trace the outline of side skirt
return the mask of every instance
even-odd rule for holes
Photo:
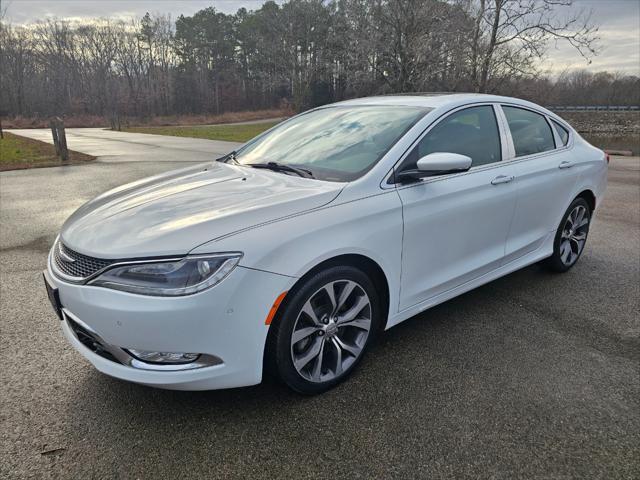
[[[514,260],[492,271],[458,286],[418,304],[408,308],[394,315],[389,317],[385,330],[390,328],[426,310],[485,284],[535,263],[548,257],[553,254],[553,241],[555,236],[555,232],[550,232],[548,236],[539,248],[527,255]]]

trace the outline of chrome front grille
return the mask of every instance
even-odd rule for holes
[[[54,247],[53,258],[55,263],[55,267],[63,274],[76,279],[85,279],[93,275],[97,272],[111,265],[115,261],[96,258],[87,256],[74,251],[63,245],[59,240]]]

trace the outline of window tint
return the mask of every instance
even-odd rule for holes
[[[524,156],[556,149],[551,128],[544,116],[521,108],[503,106],[503,110],[505,114],[511,133],[515,149],[516,157]]]
[[[407,158],[403,169],[415,169],[417,161],[424,156],[431,153],[440,152],[456,153],[468,156],[472,159],[472,166],[481,165],[501,161],[501,151],[500,136],[494,111],[492,106],[479,106],[465,109],[450,115],[435,126],[420,142]]]
[[[566,146],[568,142],[569,137],[569,133],[567,129],[563,126],[557,122],[553,120],[551,120],[557,132],[561,139],[563,147],[564,146]]]

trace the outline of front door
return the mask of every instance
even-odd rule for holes
[[[400,303],[400,311],[411,307],[485,274],[499,267],[503,261],[506,240],[516,204],[517,179],[514,165],[502,162],[501,137],[493,105],[482,105],[459,110],[446,117],[427,133],[403,163],[399,170],[415,168],[415,162],[424,155],[436,152],[449,152],[463,154],[472,158],[472,168],[467,172],[426,178],[422,182],[398,187],[398,193],[402,202],[404,225]]]

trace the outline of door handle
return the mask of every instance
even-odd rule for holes
[[[501,184],[508,183],[514,180],[514,176],[510,176],[500,175],[498,177],[494,178],[491,182],[492,185],[497,185]]]
[[[559,169],[563,169],[570,168],[575,164],[571,161],[562,161],[558,166]]]

